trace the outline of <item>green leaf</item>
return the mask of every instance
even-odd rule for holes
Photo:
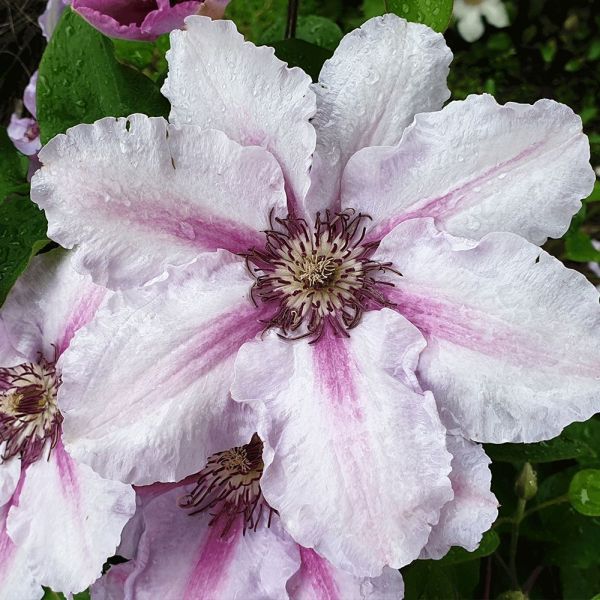
[[[66,10],[40,62],[37,90],[37,113],[43,143],[70,127],[80,123],[89,123],[106,116],[128,116],[136,111],[152,116],[167,116],[170,106],[155,84],[145,75],[118,62],[115,56],[113,43],[87,23],[73,11]]]
[[[479,559],[483,557],[488,556],[495,552],[500,543],[500,538],[494,530],[490,530],[485,533],[479,546],[475,551],[471,552],[459,547],[453,547],[438,563],[448,566]]]
[[[112,40],[116,59],[123,64],[128,65],[142,72],[154,82],[160,82],[164,80],[167,74],[168,66],[165,55],[170,46],[170,41],[168,33],[158,37],[154,42],[117,39]]]
[[[600,252],[595,248],[589,235],[580,230],[575,231],[570,231],[565,237],[565,258],[572,261],[579,262],[600,262]]]
[[[561,435],[548,441],[530,444],[485,444],[486,453],[495,461],[506,462],[521,462],[544,463],[561,460],[576,459],[593,459],[597,458],[596,450],[589,445],[578,433],[578,429],[571,426],[565,429]],[[577,426],[582,424],[573,424]]]
[[[568,493],[570,502],[574,509],[586,516],[596,517],[600,516],[600,470],[596,469],[587,469],[577,472],[570,484]]]
[[[316,81],[322,66],[325,61],[332,56],[331,52],[323,48],[298,39],[281,40],[273,44],[277,57],[288,63],[289,66],[299,66]]]
[[[3,303],[10,289],[20,274],[27,266],[32,256],[49,243],[46,237],[47,224],[43,213],[28,198],[29,185],[27,179],[28,159],[18,153],[10,141],[4,128],[0,132],[0,305]]]
[[[596,202],[600,201],[600,180],[596,180],[592,193],[588,197],[585,201],[587,203]]]
[[[410,600],[456,600],[473,597],[473,592],[479,581],[480,561],[476,560],[453,565],[444,565],[442,561],[428,560],[418,560],[401,570],[405,585],[405,599]]]
[[[439,32],[443,32],[448,26],[452,14],[453,0],[387,0],[387,9],[392,12],[404,18],[408,21],[422,23]]]
[[[567,565],[561,565],[560,571],[562,584],[563,598],[568,599],[600,600],[600,596],[598,593],[600,590],[600,569],[593,567],[585,569],[581,569]]]

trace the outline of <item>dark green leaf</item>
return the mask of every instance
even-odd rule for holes
[[[583,515],[595,517],[600,516],[600,470],[596,469],[586,469],[576,473],[571,482],[569,488],[569,500],[574,509]]]
[[[475,560],[453,565],[443,565],[442,561],[428,560],[418,560],[401,570],[405,585],[405,600],[458,600],[462,598],[471,598],[479,580],[480,560]]]
[[[3,129],[0,133],[0,305],[3,303],[11,287],[34,255],[48,243],[46,236],[47,224],[43,213],[28,198],[29,186],[26,179],[28,164],[28,159],[19,154],[12,145]]]
[[[579,599],[588,600],[600,600],[598,594],[600,591],[600,569],[595,567],[584,569],[573,567],[569,565],[563,565],[560,570],[562,583],[563,597],[567,600]]]
[[[112,40],[116,59],[120,62],[130,66],[142,72],[151,79],[156,82],[162,82],[167,75],[168,67],[165,55],[170,46],[170,42],[168,34],[164,34],[156,39],[154,42],[117,39]]]
[[[560,436],[547,441],[531,444],[485,444],[486,453],[495,461],[508,462],[520,462],[545,463],[559,460],[576,459],[595,459],[597,455],[596,450],[589,445],[579,434],[579,429],[574,427],[582,424],[574,424],[565,429]]]
[[[600,201],[600,180],[596,180],[592,193],[588,197],[585,201],[586,203],[596,202]]]
[[[295,66],[299,66],[316,81],[324,61],[331,57],[332,53],[324,48],[296,39],[289,39],[274,43],[275,53],[280,59],[288,63],[290,67]]]
[[[436,31],[443,32],[448,26],[452,14],[453,0],[387,0],[387,9],[409,21],[421,23],[427,25]]]
[[[500,539],[497,533],[493,530],[489,530],[484,535],[479,547],[474,552],[469,552],[462,548],[458,547],[454,547],[438,562],[446,566],[476,560],[489,555],[496,551],[500,543]]]
[[[37,92],[37,112],[40,125],[42,141],[46,142],[54,136],[79,123],[89,123],[106,116],[127,116],[137,111],[152,116],[166,116],[169,111],[169,105],[156,86],[149,78],[117,61],[111,40],[102,35],[71,10],[66,10],[44,54],[40,65]]]

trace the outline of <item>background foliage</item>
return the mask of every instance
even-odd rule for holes
[[[500,598],[507,599],[532,598],[600,599],[600,420],[571,424],[559,437],[544,443],[489,445],[485,448],[492,459],[493,489],[501,503],[500,517],[474,554],[455,548],[441,561],[417,561],[403,570],[407,599]],[[489,26],[482,40],[467,45],[450,26],[445,36],[455,55],[449,84],[455,100],[472,93],[491,92],[500,101],[532,102],[545,96],[568,104],[581,115],[591,144],[593,166],[600,165],[600,13],[593,0],[523,0],[507,2],[512,26],[499,31]],[[166,72],[167,35],[153,43],[111,40],[102,36],[74,14],[67,13],[45,52],[39,69],[38,112],[43,141],[79,122],[91,122],[102,116],[141,112],[166,116],[169,107],[158,91]],[[283,40],[288,0],[233,0],[226,11],[246,36],[259,44],[273,44],[279,57],[308,71],[314,78],[345,32],[388,10],[443,31],[450,20],[451,0],[302,0],[296,40]],[[18,154],[2,131],[0,137],[0,303],[29,258],[48,244],[44,215],[28,200],[27,160]],[[599,284],[588,263],[600,259],[591,239],[600,238],[600,189],[598,183],[563,239],[548,242],[546,249]],[[0,84],[6,89],[6,73],[12,72],[16,83],[2,109],[3,126],[27,80],[27,72],[17,73],[16,63],[35,70],[43,45],[33,23],[44,3],[24,2],[18,14],[22,28],[21,39],[14,27],[10,30],[19,48],[19,61],[6,62]],[[7,28],[0,23],[0,35],[9,49],[12,38],[6,42]],[[48,589],[47,599],[61,597]],[[31,5],[37,12],[22,12]]]

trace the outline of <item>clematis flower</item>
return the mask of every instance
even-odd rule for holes
[[[502,0],[455,0],[453,6],[453,14],[457,22],[457,28],[461,36],[468,42],[473,42],[479,39],[484,33],[484,19],[495,27],[500,28],[507,27],[509,24],[508,14],[505,6]]]
[[[92,587],[92,596],[99,599],[134,598],[141,600],[156,598],[222,598],[316,600],[354,599],[375,600],[397,600],[403,597],[403,582],[399,572],[389,568],[378,578],[357,577],[335,568],[311,549],[299,547],[282,529],[277,515],[266,503],[260,489],[260,479],[263,469],[261,440],[255,434],[250,443],[212,455],[198,475],[176,485],[156,485],[138,489],[137,530],[129,532],[131,546],[136,548],[133,561],[116,566]]]
[[[152,40],[161,35],[183,26],[184,18],[197,12],[201,7],[203,3],[199,0],[176,1],[164,0],[73,0],[71,7],[92,25],[106,35],[117,38],[143,40]]]
[[[162,90],[172,104],[170,121],[138,115],[77,126],[52,140],[40,153],[44,166],[32,182],[32,197],[47,213],[50,237],[75,251],[79,265],[99,283],[118,290],[65,352],[60,397],[65,416],[64,436],[69,452],[105,476],[140,485],[179,480],[200,470],[210,454],[244,444],[256,431],[264,443],[262,493],[293,540],[355,576],[380,576],[383,566],[400,567],[421,555],[437,523],[452,523],[452,462],[460,467],[460,445],[449,442],[448,435],[484,442],[533,441],[554,437],[569,422],[586,419],[600,408],[598,292],[580,274],[569,270],[535,245],[564,233],[594,181],[580,119],[567,107],[549,100],[500,106],[489,96],[473,96],[442,108],[449,94],[445,83],[451,55],[439,33],[388,14],[345,36],[315,85],[299,68],[289,69],[268,49],[245,42],[230,22],[189,17],[184,31],[172,32],[168,77]],[[474,512],[468,544],[477,544],[494,508]],[[440,553],[445,542],[436,541],[431,553]]]
[[[65,450],[61,439],[62,417],[57,400],[57,392],[61,384],[60,359],[76,330],[91,319],[107,292],[73,270],[70,258],[60,250],[36,257],[28,270],[14,286],[0,314],[0,597],[5,598],[39,598],[42,594],[42,584],[67,593],[82,591],[101,575],[103,563],[118,545],[121,531],[135,509],[135,495],[130,486],[101,478],[86,465],[76,463]]]

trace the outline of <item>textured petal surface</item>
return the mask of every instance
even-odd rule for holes
[[[90,326],[80,332],[61,361],[63,382],[59,392],[59,402],[65,416],[64,437],[69,451],[104,476],[140,485],[161,481],[177,481],[201,469],[208,455],[247,442],[255,431],[251,411],[229,400],[229,388],[233,375],[233,361],[238,348],[261,331],[264,325],[258,321],[266,316],[250,303],[248,294],[252,281],[246,273],[243,261],[225,251],[202,256],[197,263],[175,273],[168,280],[143,289],[114,295]]]
[[[16,547],[8,535],[6,524],[7,517],[12,505],[10,502],[0,507],[0,597],[12,600],[31,600],[40,598],[43,593],[42,587],[33,577],[26,560],[26,553],[24,549]]]
[[[52,360],[67,348],[76,331],[91,320],[102,302],[109,293],[106,289],[93,284],[89,276],[79,274],[74,268],[74,254],[58,249],[34,257],[26,271],[17,281],[11,290],[0,313],[6,328],[8,338],[15,349],[29,361],[36,362],[39,358],[40,353],[48,360]]]
[[[572,217],[580,208],[582,199],[592,191],[594,174],[589,162],[589,146],[587,138],[582,132],[580,118],[568,107],[550,100],[541,100],[532,105],[511,103],[500,105],[489,95],[469,96],[465,101],[453,102],[437,113],[418,115],[397,147],[365,149],[353,158],[344,174],[343,204],[367,212],[375,221],[375,230],[370,236],[380,239],[397,224],[411,217],[434,217],[439,227],[455,235],[478,239],[493,231],[507,231],[519,234],[536,244],[543,243],[547,237],[559,237],[565,233]]]
[[[18,484],[21,472],[21,460],[17,457],[13,457],[6,461],[5,461],[0,458],[0,506],[2,506],[10,500]],[[4,453],[6,444],[6,443],[0,443],[0,457]]]
[[[206,513],[189,515],[177,505],[177,500],[186,494],[186,489],[178,487],[151,501],[144,510],[145,529],[141,538],[136,568],[126,583],[126,597],[138,600],[153,600],[157,598],[216,599],[279,600],[286,597],[285,586],[288,579],[298,568],[299,558],[296,546],[280,529],[276,522],[269,529],[263,525],[255,531],[249,531],[244,535],[241,521],[237,520],[226,536],[219,526],[208,527],[210,515]]]
[[[415,559],[427,541],[432,524],[438,521],[440,508],[452,497],[449,478],[450,458],[445,448],[445,436],[431,395],[418,393],[413,371],[424,344],[417,330],[391,310],[368,313],[349,339],[335,338],[328,334],[313,346],[305,342],[291,343],[272,334],[264,340],[245,344],[238,355],[232,394],[236,400],[265,405],[269,418],[258,432],[274,452],[271,464],[265,468],[261,487],[269,504],[279,511],[284,527],[300,545],[314,548],[336,566],[360,576],[378,576],[385,564],[397,568]]]
[[[178,124],[194,124],[202,127],[219,129],[244,146],[261,146],[268,149],[278,160],[285,176],[291,209],[304,199],[310,182],[308,173],[315,144],[315,132],[309,120],[315,113],[315,95],[310,89],[311,79],[299,68],[288,69],[284,63],[275,57],[273,49],[265,46],[257,47],[243,39],[231,21],[212,21],[207,17],[196,16],[186,19],[186,30],[171,33],[171,48],[167,54],[169,73],[162,90],[172,105],[170,120]]]
[[[185,17],[195,13],[202,3],[198,0],[179,1],[175,4],[166,0],[155,0],[151,2],[144,0],[73,0],[73,8],[92,25],[106,35],[119,38],[142,40],[153,40],[158,36],[183,26]]]
[[[112,287],[134,287],[162,274],[170,266],[187,264],[201,252],[224,247],[234,252],[245,251],[263,240],[257,230],[267,229],[269,210],[285,207],[282,174],[275,160],[264,150],[257,148],[243,148],[218,131],[203,131],[195,127],[174,128],[161,118],[149,118],[140,114],[125,118],[104,118],[91,125],[79,125],[56,137],[39,153],[44,166],[32,180],[32,197],[46,212],[49,223],[48,235],[65,247],[75,247],[78,258],[98,283]]]
[[[408,22],[392,14],[368,20],[362,27],[345,36],[331,59],[325,62],[316,89],[318,111],[313,121],[317,134],[317,150],[311,175],[313,181],[309,201],[312,209],[317,210],[333,206],[339,209],[339,192],[342,173],[349,158],[360,149],[371,146],[398,144],[404,130],[412,121],[415,114],[440,109],[450,95],[446,80],[452,55],[442,36],[424,25]]]
[[[135,494],[131,487],[121,483],[102,479],[87,466],[77,464],[65,451],[60,442],[52,452],[49,460],[39,460],[28,467],[24,483],[18,499],[18,504],[10,510],[7,522],[8,533],[16,545],[25,552],[30,570],[35,579],[42,584],[67,593],[82,591],[100,576],[105,559],[113,554],[119,542],[122,528],[135,511]]]
[[[299,570],[289,581],[287,585],[290,600],[399,600],[403,598],[404,588],[403,581],[399,571],[386,567],[381,576],[375,578],[357,577],[333,566],[311,549],[299,547],[301,559],[301,565]]]
[[[431,219],[416,219],[401,224],[384,240],[375,256],[376,260],[391,260],[403,276],[389,295],[397,305],[397,310],[418,327],[427,339],[427,346],[420,358],[418,375],[424,389],[432,390],[446,425],[477,441],[500,443],[512,441],[532,442],[555,437],[568,423],[585,420],[600,409],[600,309],[598,292],[580,273],[567,269],[556,259],[515,234],[492,233],[476,244],[436,230]]]
[[[480,543],[483,533],[489,529],[498,515],[498,503],[490,488],[491,484],[490,460],[481,446],[459,436],[447,435],[447,446],[452,455],[452,471],[450,475],[454,497],[442,510],[438,524],[433,528],[426,547],[421,554],[421,558],[440,559],[450,550],[451,546],[460,546],[469,551],[474,551]]]

